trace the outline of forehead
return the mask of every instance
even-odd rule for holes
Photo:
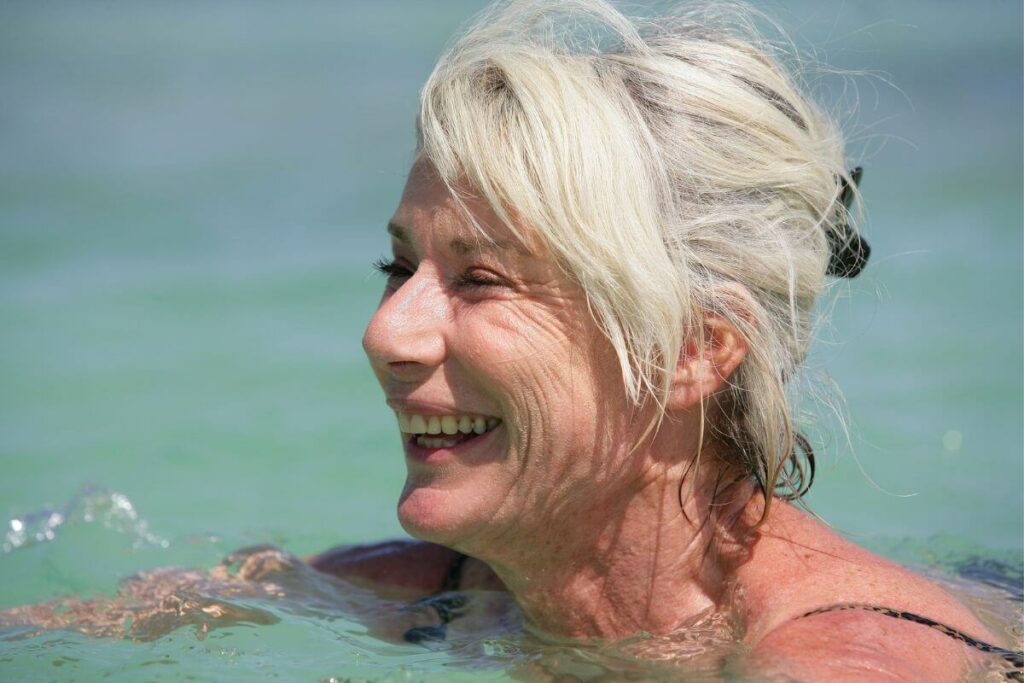
[[[421,158],[411,168],[399,206],[388,225],[388,232],[399,241],[425,246],[428,241],[445,240],[454,252],[465,253],[484,249],[513,250],[528,258],[546,252],[538,235],[529,227],[517,225],[515,231],[506,225],[486,201],[471,192],[460,192],[458,200],[431,164]]]

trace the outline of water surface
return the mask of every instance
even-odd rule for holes
[[[71,596],[113,596],[127,577],[159,567],[213,569],[238,548],[269,544],[297,557],[332,545],[401,535],[392,510],[405,475],[394,426],[363,358],[358,339],[382,288],[368,266],[386,247],[382,227],[397,200],[412,151],[416,93],[446,39],[480,2],[131,3],[7,2],[0,7],[0,510],[8,524],[0,561],[0,607]],[[919,1],[898,4],[781,2],[766,7],[837,66],[887,74],[856,78],[861,113],[847,120],[855,162],[863,163],[874,263],[841,294],[814,358],[846,394],[851,443],[826,419],[811,506],[855,541],[954,582],[964,598],[1019,626],[1024,470],[1022,420],[1021,6],[996,0],[964,5]],[[286,578],[301,595],[219,596],[244,617],[220,624],[201,608],[160,638],[98,639],[68,631],[5,633],[0,642],[0,671],[11,680],[245,680],[277,677],[289,680],[502,680],[534,662],[586,678],[605,668],[621,672],[644,666],[612,653],[546,648],[497,620],[435,648],[386,643],[329,598],[345,592],[295,568]],[[840,100],[844,80],[826,77],[815,82],[825,96]]]

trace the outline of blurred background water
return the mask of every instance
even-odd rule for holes
[[[412,155],[417,94],[445,41],[483,2],[146,2],[8,1],[0,4],[0,506],[8,525],[0,562],[0,607],[65,595],[111,593],[121,577],[154,566],[210,566],[239,545],[271,542],[301,555],[338,543],[402,536],[392,511],[405,475],[394,426],[358,342],[383,286],[368,265],[387,248],[383,226],[397,202]],[[967,557],[997,563],[1019,578],[1024,532],[1022,397],[1022,9],[1019,1],[779,2],[760,5],[830,66],[871,72],[849,80],[828,75],[814,81],[826,103],[859,101],[859,112],[846,120],[853,162],[862,163],[873,263],[838,298],[814,361],[833,377],[847,398],[851,445],[832,423],[809,504],[853,539],[901,561],[950,567]],[[269,674],[304,680],[358,670],[353,660],[385,668],[398,661],[358,636],[338,652],[336,631],[318,641],[302,623],[288,621],[201,648],[190,674],[204,681]],[[60,634],[1,644],[0,666],[26,680],[74,671],[86,679],[179,656],[198,642],[181,631],[147,646]],[[397,647],[406,680],[447,665]],[[183,677],[183,669],[153,667],[144,678]]]

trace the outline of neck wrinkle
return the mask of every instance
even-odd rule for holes
[[[617,640],[642,632],[657,636],[673,633],[728,605],[731,600],[733,576],[743,557],[745,527],[741,517],[754,491],[747,481],[719,489],[714,476],[691,476],[693,487],[684,479],[685,516],[678,503],[679,482],[687,463],[676,463],[626,496],[616,497],[623,502],[617,506],[586,504],[570,516],[573,523],[560,525],[554,521],[548,528],[517,535],[528,547],[509,542],[495,553],[471,553],[490,565],[517,601],[530,629],[556,638]],[[701,465],[707,475],[712,475],[706,462]]]

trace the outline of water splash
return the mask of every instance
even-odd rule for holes
[[[150,546],[169,548],[170,542],[151,531],[148,522],[140,517],[134,505],[128,497],[121,493],[111,492],[99,487],[89,486],[81,488],[65,505],[57,509],[47,508],[8,519],[1,549],[4,554],[18,549],[54,541],[65,525],[80,523],[91,524],[100,523],[104,528],[132,537],[134,549]]]

